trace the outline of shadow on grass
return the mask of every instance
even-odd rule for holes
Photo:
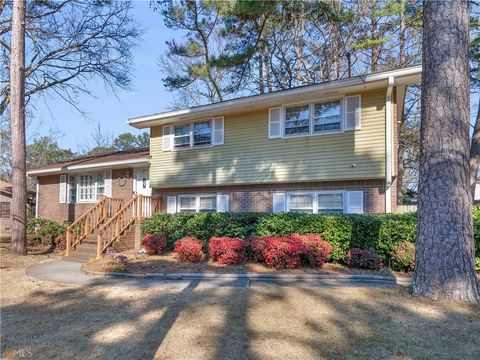
[[[151,287],[147,281],[129,281],[121,286],[106,286],[100,281],[93,286],[32,290],[28,298],[2,308],[2,349],[31,346],[35,358],[130,359],[191,359],[322,358],[336,359],[355,358],[410,358],[461,359],[474,358],[480,354],[480,306],[437,304],[410,297],[407,289],[364,289],[325,287],[269,287],[257,288],[223,287],[228,282],[207,285],[194,281],[163,287]]]

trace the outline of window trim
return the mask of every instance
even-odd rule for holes
[[[171,124],[172,128],[172,151],[178,151],[195,149],[200,148],[209,148],[214,146],[213,141],[214,131],[213,127],[214,127],[214,117],[192,121],[179,123]],[[210,140],[210,144],[200,145],[194,145],[194,125],[197,123],[203,123],[209,121],[211,130],[210,135],[211,133]],[[187,125],[190,127],[189,136],[189,146],[181,147],[175,147],[175,127],[182,127]]]
[[[312,214],[316,214],[320,213],[318,205],[318,196],[324,194],[342,194],[342,204],[343,202],[342,210],[342,214],[346,214],[348,211],[346,201],[346,195],[347,191],[338,191],[334,190],[320,191],[311,191],[305,190],[307,191],[290,191],[286,193],[286,201],[285,212],[291,212],[290,205],[290,195],[311,195],[313,199],[313,209]],[[327,212],[323,212],[323,214],[330,214]],[[331,213],[334,214],[336,213]]]
[[[319,99],[305,102],[299,102],[286,104],[282,104],[281,109],[281,138],[284,139],[315,136],[327,135],[345,133],[345,100],[346,96],[338,96],[332,97]],[[327,103],[328,102],[332,102],[335,101],[340,101],[340,129],[338,130],[319,132],[314,132],[314,114],[315,104]],[[300,134],[291,134],[289,135],[285,134],[286,108],[297,106],[301,106],[303,105],[309,105],[309,132]]]
[[[100,171],[100,172],[79,173],[79,174],[74,175],[70,175],[68,176],[73,176],[75,179],[76,191],[75,203],[98,203],[99,199],[98,198],[98,178],[95,179],[94,196],[95,199],[85,199],[85,200],[80,198],[80,193],[81,189],[80,178],[82,176],[88,176],[93,175],[98,176],[98,175],[103,173],[104,179],[104,186],[103,184],[104,191],[103,196],[105,196],[106,184],[107,179],[106,178],[105,172]],[[67,200],[71,200],[68,197]],[[67,196],[69,195],[68,193]]]
[[[217,194],[199,193],[195,193],[193,194],[181,194],[177,195],[177,213],[181,213],[182,211],[181,207],[180,206],[181,202],[180,199],[183,198],[189,198],[194,197],[195,199],[195,209],[186,209],[189,210],[193,210],[194,213],[201,213],[200,204],[200,198],[205,197],[207,197],[214,198],[215,208],[207,209],[202,209],[205,210],[209,210],[213,212],[218,212],[217,201]]]

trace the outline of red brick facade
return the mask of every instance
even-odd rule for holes
[[[165,211],[166,197],[170,195],[187,194],[191,193],[202,194],[229,194],[229,211],[234,212],[272,212],[273,198],[273,193],[282,191],[310,190],[314,191],[331,190],[364,191],[364,213],[381,213],[385,212],[385,184],[384,180],[373,180],[343,181],[320,182],[277,184],[245,185],[239,186],[200,187],[194,188],[157,189],[153,189],[153,194],[158,195],[162,197],[163,210]]]
[[[39,217],[51,219],[59,223],[67,221],[71,222],[77,218],[94,205],[94,203],[59,203],[60,179],[60,175],[51,175],[47,176],[38,176],[39,186],[39,193],[37,196]],[[131,199],[133,195],[133,169],[126,168],[122,169],[112,169],[112,197],[118,198],[122,198],[127,201]]]

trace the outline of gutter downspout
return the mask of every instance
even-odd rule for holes
[[[386,133],[386,142],[385,146],[386,152],[386,161],[385,190],[385,213],[392,213],[392,195],[391,193],[392,175],[392,122],[392,95],[394,83],[394,77],[390,76],[388,79],[388,86],[386,96],[386,106],[385,110],[386,118],[386,125],[385,129]]]
[[[36,186],[35,203],[35,218],[38,218],[39,216],[38,212],[39,210],[39,191],[40,189],[39,185],[39,181],[37,177],[36,182]]]

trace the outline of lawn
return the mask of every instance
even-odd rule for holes
[[[35,359],[72,358],[93,359],[280,359],[471,359],[480,357],[480,307],[463,304],[439,304],[411,297],[407,288],[277,287],[261,287],[253,286],[249,288],[217,287],[192,281],[177,286],[151,287],[141,285],[88,287],[56,284],[28,278],[24,274],[26,266],[49,259],[48,255],[37,255],[16,259],[4,253],[1,257],[1,319],[2,353],[7,349],[29,349]]]

